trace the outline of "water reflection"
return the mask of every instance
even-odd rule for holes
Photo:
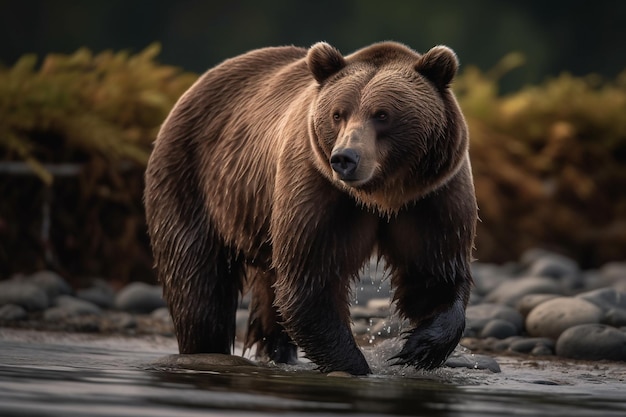
[[[367,416],[411,415],[432,416],[474,416],[507,415],[626,416],[626,400],[623,395],[624,367],[616,373],[607,365],[602,372],[592,369],[576,373],[575,369],[557,373],[555,368],[506,367],[501,374],[469,370],[448,370],[426,373],[398,369],[368,377],[329,377],[314,371],[311,364],[292,367],[260,367],[245,364],[227,365],[196,358],[184,361],[164,356],[175,352],[175,344],[155,346],[152,341],[98,339],[89,341],[58,339],[54,341],[4,338],[0,330],[0,416],[170,416],[191,417],[212,415],[263,416],[286,415],[327,416],[353,414]],[[543,385],[547,382],[558,385]]]

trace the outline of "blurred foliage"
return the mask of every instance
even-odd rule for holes
[[[55,267],[71,275],[92,273],[128,279],[139,264],[142,272],[150,274],[150,252],[146,245],[143,211],[141,206],[142,174],[159,127],[175,102],[198,76],[173,67],[160,65],[154,61],[161,47],[154,44],[139,53],[105,51],[96,55],[84,48],[70,55],[49,54],[38,68],[36,56],[24,55],[12,68],[0,68],[0,161],[16,161],[28,164],[38,179],[2,175],[0,210],[0,274],[6,274],[22,269]],[[78,178],[54,178],[45,164],[79,164],[82,168]],[[52,197],[50,242],[41,242],[42,209]],[[52,250],[59,265],[46,265],[41,256],[45,250]]]
[[[569,254],[586,266],[596,266],[607,261],[626,258],[626,70],[610,83],[597,76],[575,77],[565,73],[538,86],[530,86],[504,97],[498,96],[498,77],[520,62],[519,56],[508,56],[491,72],[483,73],[475,68],[467,68],[457,81],[455,88],[470,127],[473,170],[482,223],[478,227],[477,254],[482,261],[504,261],[516,259],[524,249],[540,245]]]
[[[0,277],[41,268],[54,268],[69,277],[99,275],[122,282],[154,279],[142,205],[143,171],[158,128],[179,96],[195,81],[197,75],[155,62],[159,46],[154,44],[138,54],[108,51],[95,55],[83,48],[70,55],[49,54],[38,68],[34,55],[24,55],[12,68],[0,68],[0,165],[10,161],[26,162],[34,176],[13,176],[0,172]],[[472,162],[482,222],[478,225],[477,256],[481,261],[505,261],[517,258],[522,251],[532,246],[546,246],[571,255],[587,266],[595,266],[612,259],[623,259],[626,253],[626,71],[610,82],[595,76],[575,77],[565,74],[503,97],[498,90],[501,77],[524,62],[520,55],[510,54],[488,73],[469,65],[453,85],[470,126]],[[82,169],[76,178],[54,177],[47,164],[80,164]],[[50,227],[49,238],[45,232],[48,207]]]

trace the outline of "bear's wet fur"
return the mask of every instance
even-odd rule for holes
[[[465,310],[472,282],[470,266],[477,211],[468,153],[467,126],[449,86],[458,69],[457,57],[449,48],[439,45],[422,55],[399,43],[377,43],[346,56],[324,42],[307,49],[292,47],[264,48],[230,59],[208,71],[180,98],[161,128],[146,171],[145,206],[156,268],[171,312],[181,353],[230,353],[234,342],[237,299],[244,286],[252,292],[246,347],[257,346],[257,355],[278,362],[295,362],[297,344],[322,372],[343,371],[359,375],[371,372],[351,333],[349,307],[350,287],[371,255],[383,257],[389,270],[398,312],[411,322],[403,349],[395,357],[395,362],[429,370],[442,364],[459,342],[465,326]]]

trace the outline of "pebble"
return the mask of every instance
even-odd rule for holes
[[[14,304],[7,304],[0,306],[0,320],[13,321],[19,321],[24,320],[28,317],[28,313],[22,306]]]
[[[592,360],[603,360],[626,361],[626,332],[610,326],[601,324],[583,324],[566,329],[559,338],[556,345],[556,352],[559,356],[577,359]]]
[[[50,300],[54,300],[58,295],[68,295],[72,293],[72,289],[65,279],[56,273],[52,271],[43,270],[35,273],[27,277],[26,280],[44,291]]]
[[[452,368],[464,368],[482,370],[488,370],[494,373],[500,373],[501,369],[496,360],[489,356],[485,355],[464,354],[460,355],[454,354],[445,362],[445,366]]]
[[[29,311],[38,311],[46,309],[50,304],[49,298],[44,290],[40,288],[35,284],[18,279],[13,279],[0,282],[0,305],[13,304],[18,305]]]
[[[530,312],[531,311],[540,304],[548,300],[559,297],[557,294],[529,294],[522,297],[517,304],[516,307],[517,310],[522,316],[527,317]]]
[[[56,321],[72,317],[88,315],[98,315],[102,314],[102,310],[96,305],[87,301],[83,300],[67,295],[62,295],[55,298],[54,307],[47,309],[44,313],[44,320],[49,321]]]
[[[509,321],[501,319],[495,319],[488,322],[483,328],[480,333],[480,337],[486,338],[489,337],[493,337],[497,339],[504,339],[518,334],[518,328]]]
[[[115,302],[115,293],[111,286],[105,281],[97,278],[90,287],[78,290],[76,293],[77,297],[83,300],[88,301],[104,309],[108,309],[112,308]]]
[[[526,276],[505,281],[487,295],[484,301],[500,304],[505,304],[510,306],[514,306],[525,296],[529,294],[561,294],[561,289],[559,284],[552,279],[544,277]]]
[[[510,306],[491,303],[487,303],[467,307],[466,312],[466,332],[480,333],[487,324],[491,321],[497,319],[503,320],[509,322],[514,328],[517,333],[522,331],[524,320],[520,313]]]
[[[599,323],[603,316],[602,310],[590,302],[583,299],[570,297],[558,297],[542,303],[530,312],[526,319],[526,329],[529,335],[537,337],[547,337],[556,340],[560,336],[562,332],[571,327],[581,324],[588,324]]]
[[[115,308],[119,310],[142,314],[152,313],[151,312],[166,305],[162,297],[162,291],[160,286],[147,284],[142,282],[134,282],[123,288],[116,296],[114,304]]]

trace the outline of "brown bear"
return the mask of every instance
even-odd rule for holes
[[[372,254],[386,260],[398,312],[411,322],[403,349],[394,357],[396,363],[428,369],[440,366],[455,348],[464,330],[466,306],[472,281],[470,266],[477,210],[469,159],[467,125],[449,86],[459,67],[455,53],[447,47],[437,46],[422,55],[401,44],[384,41],[345,56],[327,43],[317,43],[310,48],[284,47],[259,49],[226,61],[205,73],[180,99],[160,129],[146,172],[145,206],[156,268],[172,315],[181,353],[230,353],[234,342],[236,309],[243,284],[252,291],[246,348],[256,345],[258,355],[277,362],[293,362],[296,357],[296,344],[323,371],[345,371],[357,375],[371,372],[351,333],[349,307],[351,284]]]

